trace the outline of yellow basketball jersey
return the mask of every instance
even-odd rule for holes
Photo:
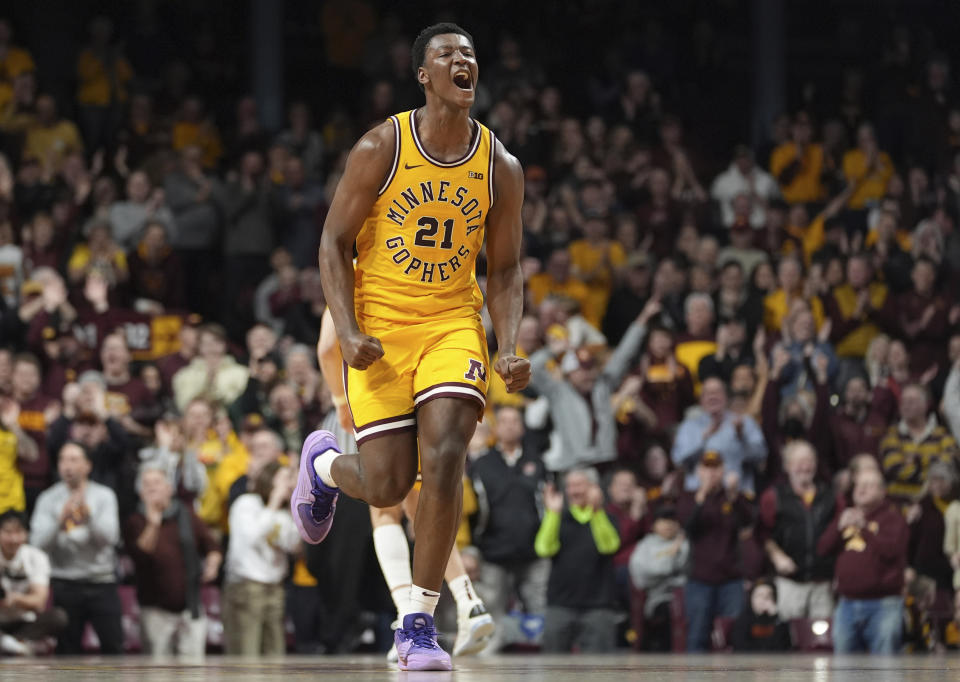
[[[355,269],[355,299],[357,319],[362,328],[393,322],[408,324],[430,321],[477,317],[482,306],[482,295],[476,282],[475,261],[483,243],[485,222],[493,199],[493,171],[495,140],[492,131],[475,121],[472,141],[466,156],[453,162],[441,162],[429,156],[418,139],[414,112],[410,111],[391,116],[395,139],[395,152],[391,170],[379,191],[379,195],[357,238],[358,257]]]

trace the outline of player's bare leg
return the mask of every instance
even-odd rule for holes
[[[478,653],[484,649],[494,635],[495,623],[473,586],[464,566],[459,550],[455,543],[451,550],[444,574],[444,578],[454,597],[456,603],[458,619],[457,637],[453,649],[453,656],[468,656]],[[411,521],[415,520],[421,491],[415,485],[403,502],[403,508],[407,516]]]

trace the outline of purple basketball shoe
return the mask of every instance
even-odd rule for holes
[[[341,451],[333,434],[322,429],[311,433],[306,439],[302,448],[297,486],[291,499],[291,511],[298,530],[304,541],[311,544],[319,544],[327,535],[332,525],[337,500],[339,496],[339,488],[327,486],[315,472],[314,463],[316,457],[329,450]]]
[[[400,670],[418,671],[429,670],[437,670],[448,671],[452,670],[452,663],[450,655],[439,646],[433,617],[425,613],[415,613],[406,615],[403,619],[403,627],[395,631],[395,641],[398,657],[398,666]]]

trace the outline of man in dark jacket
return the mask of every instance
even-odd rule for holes
[[[525,614],[544,615],[546,608],[546,590],[550,567],[549,559],[538,558],[534,548],[534,541],[542,518],[538,496],[546,474],[541,459],[523,452],[524,424],[522,414],[517,408],[505,406],[496,411],[496,446],[470,464],[470,475],[478,502],[478,513],[472,537],[483,558],[479,581],[487,607],[496,622],[501,623],[514,594],[522,601]],[[500,643],[495,641],[491,648],[495,649]]]
[[[613,610],[616,599],[616,587],[612,558],[621,545],[618,531],[603,509],[603,493],[599,486],[599,477],[594,469],[573,469],[565,475],[566,505],[561,493],[549,485],[544,492],[545,515],[535,540],[535,549],[538,556],[552,559],[547,595],[547,608],[543,638],[544,652],[569,653],[575,643],[583,653],[599,653],[611,651],[615,644],[616,619]]]
[[[824,557],[817,554],[817,541],[834,518],[836,506],[834,495],[830,485],[816,480],[817,456],[811,443],[801,440],[790,441],[783,452],[784,466],[788,481],[769,488],[760,498],[760,522],[764,531],[766,552],[777,572],[776,587],[779,616],[785,620],[800,618],[830,619],[834,606],[831,586],[834,569],[833,556]]]
[[[751,501],[739,490],[739,478],[737,472],[729,471],[724,475],[723,460],[719,453],[708,450],[702,456],[697,469],[698,489],[694,492],[683,492],[678,503],[678,516],[685,528],[691,547],[691,560],[688,580],[685,586],[684,601],[687,620],[687,651],[701,652],[709,649],[710,634],[715,617],[735,617],[741,612],[744,600],[743,578],[739,550],[739,532],[752,523],[754,516]]]
[[[837,555],[835,574],[840,600],[833,619],[834,651],[839,654],[865,650],[877,654],[894,654],[899,651],[902,639],[904,602],[902,595],[908,548],[908,527],[899,510],[887,500],[884,480],[880,471],[864,470],[856,475],[853,494],[854,506],[840,512],[821,537],[817,548],[821,556]]]

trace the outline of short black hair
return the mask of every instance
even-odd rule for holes
[[[418,74],[419,68],[423,66],[425,59],[425,54],[426,48],[431,39],[437,35],[446,34],[458,34],[467,38],[473,47],[474,40],[471,34],[461,27],[456,24],[449,22],[442,22],[427,27],[422,30],[415,40],[413,44],[411,57],[412,61],[412,68],[415,78]],[[425,88],[417,81],[422,92]]]
[[[29,530],[29,526],[26,514],[24,512],[13,509],[9,509],[0,514],[0,529],[8,523],[12,521],[17,522],[25,531]]]

